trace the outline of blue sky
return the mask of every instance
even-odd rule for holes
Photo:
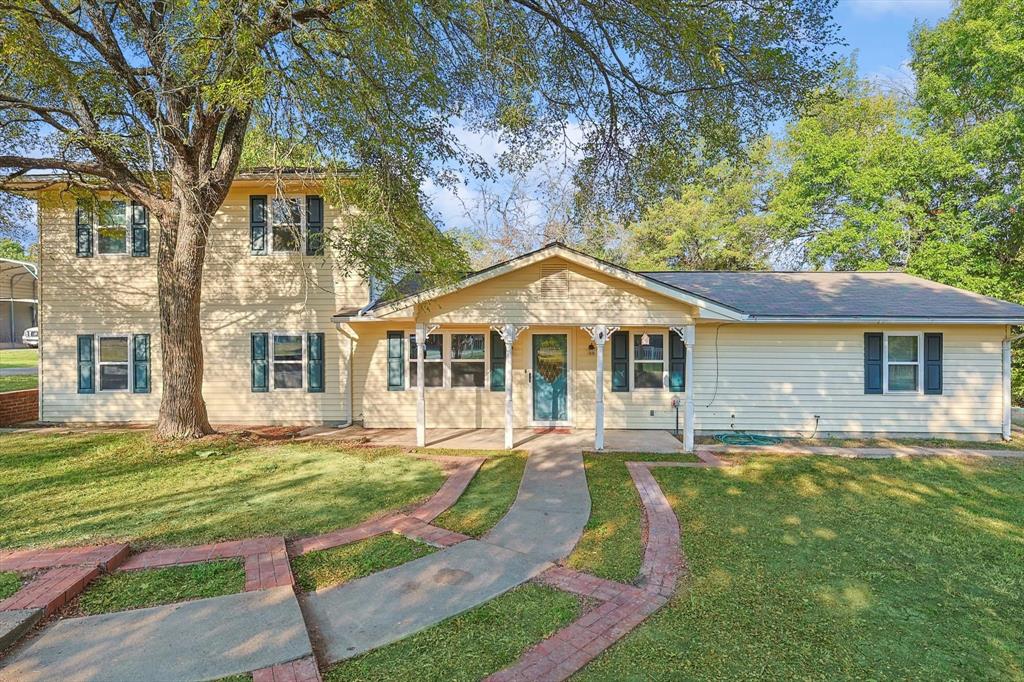
[[[885,84],[909,85],[913,81],[907,65],[909,57],[909,35],[916,22],[933,24],[949,15],[952,0],[839,0],[834,17],[846,45],[836,49],[840,54],[849,54],[856,51],[859,70],[863,77]],[[444,189],[427,186],[427,193],[432,201],[434,210],[446,229],[463,227],[467,224],[466,207],[474,205],[474,188],[462,188],[457,194]],[[492,161],[502,148],[495,139],[466,132],[460,135],[465,145]],[[489,184],[489,189],[499,192],[510,183],[507,178]]]

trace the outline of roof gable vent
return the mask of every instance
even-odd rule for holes
[[[565,299],[568,295],[568,270],[566,266],[562,265],[541,265],[541,277],[539,281],[539,294],[541,299],[548,300]]]

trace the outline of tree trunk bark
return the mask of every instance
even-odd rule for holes
[[[188,196],[187,189],[175,197],[173,214],[160,216],[160,235],[158,257],[158,284],[160,317],[162,372],[162,394],[156,435],[165,438],[196,438],[215,432],[209,423],[202,388],[204,362],[200,318],[200,307],[206,238],[212,221],[212,211],[203,207],[201,201]]]

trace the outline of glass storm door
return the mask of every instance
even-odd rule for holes
[[[567,335],[563,334],[533,334],[533,419],[538,422],[567,422]]]

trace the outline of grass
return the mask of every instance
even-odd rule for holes
[[[700,461],[694,455],[679,455],[623,453],[584,454],[584,461],[592,503],[591,514],[581,539],[566,562],[567,566],[595,574],[601,577],[622,582],[630,582],[635,579],[641,566],[643,552],[642,539],[642,507],[639,496],[624,463],[628,461]]]
[[[480,606],[403,640],[341,663],[328,671],[324,677],[325,682],[412,680],[419,682],[450,682],[478,680],[515,662],[526,649],[578,617],[581,605],[574,596],[536,584],[526,584]]]
[[[0,393],[13,391],[26,390],[38,387],[38,377],[33,375],[17,375],[15,376],[6,376],[0,377]]]
[[[451,508],[436,519],[434,524],[473,537],[479,537],[492,528],[504,515],[515,500],[526,462],[526,453],[518,451],[487,453],[489,458],[482,466],[461,497]]]
[[[399,565],[428,554],[435,550],[431,546],[393,534],[388,534],[336,548],[311,552],[292,559],[292,569],[297,583],[302,590],[310,591],[345,583],[376,572]]]
[[[739,467],[718,470],[656,469],[654,474],[676,510],[692,575],[687,590],[577,675],[579,680],[856,679],[1017,679],[1024,677],[1024,512],[1024,463],[987,462],[942,458],[867,461],[763,456],[744,459]],[[596,510],[616,502],[593,495]]]
[[[0,519],[0,547],[81,544],[128,540],[140,545],[189,544],[274,534],[293,536],[319,533],[359,523],[367,518],[423,500],[439,488],[444,478],[437,464],[402,455],[395,449],[344,448],[316,443],[260,445],[237,437],[217,437],[186,444],[156,444],[146,432],[93,431],[67,434],[0,433]]]
[[[88,615],[142,608],[183,601],[239,593],[244,589],[245,575],[242,561],[230,560],[164,568],[115,573],[98,579],[78,598],[79,610]]]
[[[0,600],[3,600],[15,594],[21,587],[21,578],[16,572],[0,572]]]
[[[0,369],[28,367],[34,367],[38,365],[38,349],[5,349],[0,351]]]
[[[1010,450],[1024,450],[1024,432],[1018,431],[1013,432],[1010,440],[971,441],[936,438],[783,438],[783,444],[788,445],[837,447],[860,447],[873,448],[907,446],[916,446],[938,448],[952,448]],[[718,440],[711,436],[702,436],[696,439],[699,444],[721,444]]]

